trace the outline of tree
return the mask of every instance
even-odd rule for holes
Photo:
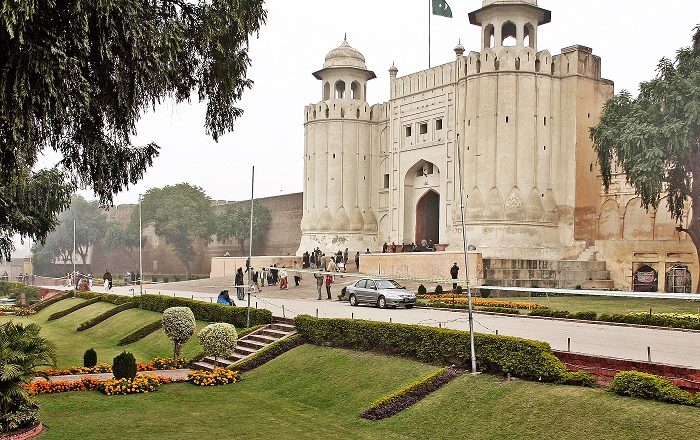
[[[668,210],[679,225],[677,229],[688,234],[700,256],[700,25],[695,30],[692,47],[679,49],[675,61],[664,58],[659,63],[657,76],[651,80],[640,84],[640,92],[637,98],[633,98],[630,93],[624,90],[606,103],[599,124],[590,131],[600,166],[605,190],[610,187],[613,164],[617,163],[626,174],[627,181],[635,190],[645,209],[657,209],[662,199],[666,200]],[[683,227],[683,219],[690,206],[690,220],[687,227]]]
[[[107,2],[38,0],[13,0],[0,6],[0,180],[0,259],[9,259],[14,234],[42,242],[57,223],[57,215],[69,205],[71,194],[79,187],[90,187],[102,205],[111,205],[114,194],[137,182],[158,154],[159,147],[152,143],[142,146],[132,145],[136,124],[144,112],[163,100],[188,101],[194,96],[207,103],[204,129],[215,140],[233,128],[233,123],[244,111],[235,105],[253,82],[245,77],[251,61],[248,55],[248,38],[259,31],[267,18],[263,0],[203,0],[196,2],[184,0],[115,0]],[[47,149],[58,153],[61,159],[54,168],[35,170],[39,156]]]
[[[244,245],[250,234],[250,204],[245,202],[234,203],[226,206],[223,213],[218,216],[217,223],[217,230],[216,234],[219,241],[225,243],[234,238],[237,240],[242,252],[245,253]],[[263,204],[253,202],[253,243],[260,243],[264,238],[269,228],[271,220],[271,216],[268,210]]]
[[[197,334],[203,349],[206,354],[214,357],[215,366],[218,366],[218,358],[227,356],[235,351],[238,337],[237,332],[234,326],[228,323],[214,323],[206,326]]]
[[[163,328],[166,334],[174,343],[174,359],[179,360],[182,346],[192,337],[196,329],[196,321],[193,312],[187,307],[172,307],[164,310],[162,321]]]
[[[153,188],[147,191],[142,200],[142,222],[147,223],[153,223],[157,235],[163,237],[175,250],[175,254],[185,267],[188,278],[191,274],[190,262],[196,255],[193,245],[195,240],[200,240],[209,243],[215,231],[215,225],[216,217],[210,200],[201,188],[184,183],[171,186],[167,186],[163,188]],[[132,214],[131,225],[138,225],[138,210]]]
[[[136,263],[133,253],[133,249],[139,246],[139,232],[131,224],[125,225],[115,221],[112,221],[107,224],[104,243],[105,249],[112,252],[120,252],[129,258],[134,263]]]
[[[29,383],[36,376],[35,369],[40,366],[55,364],[55,347],[53,343],[40,336],[40,327],[35,324],[25,326],[10,321],[0,326],[0,414],[6,414],[27,401],[28,397],[26,389],[21,384]]]

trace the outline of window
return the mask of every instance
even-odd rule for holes
[[[360,100],[361,98],[360,93],[360,89],[361,89],[360,85],[357,81],[353,81],[351,84],[351,99],[356,100]]]
[[[524,33],[524,45],[525,47],[529,47],[533,49],[535,49],[535,30],[534,26],[530,23],[525,24]]]
[[[364,280],[360,280],[356,283],[355,287],[360,288],[365,288],[367,280],[366,280],[362,279]]]
[[[484,28],[484,32],[483,41],[484,48],[489,48],[494,47],[494,29],[493,25],[489,24]]]
[[[501,38],[501,46],[515,46],[517,41],[516,39],[517,33],[517,28],[513,22],[507,21],[509,22],[504,23],[502,27]]]
[[[435,128],[437,131],[442,130],[443,126],[442,125],[442,119],[436,119],[435,124]]]
[[[345,90],[345,82],[341,80],[340,80],[335,83],[335,95],[334,95],[336,99],[342,99],[344,98]]]
[[[428,130],[428,124],[426,123],[421,123],[419,126],[419,133],[422,134],[427,134]]]
[[[412,127],[410,126],[406,126],[405,129],[405,136],[407,137],[411,137],[412,135]]]
[[[323,99],[324,100],[329,100],[330,98],[330,85],[327,81],[324,86]]]
[[[389,187],[389,178],[390,178],[389,174],[384,174],[384,189],[388,189]]]
[[[368,289],[372,289],[372,290],[376,289],[376,286],[374,282],[370,280],[367,280],[366,288]]]

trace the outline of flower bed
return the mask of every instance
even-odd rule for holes
[[[93,367],[74,366],[63,369],[45,369],[38,372],[39,375],[48,376],[78,375],[87,374],[112,373],[112,367],[107,364],[99,364]],[[156,358],[150,362],[137,362],[137,371],[146,371],[169,370],[185,368],[190,362],[184,358],[177,359],[167,358]]]
[[[80,380],[72,382],[68,381],[36,381],[26,386],[29,395],[34,396],[44,394],[50,394],[63,392],[80,391],[97,390],[101,382],[99,379],[91,378],[84,378]]]
[[[548,307],[535,303],[518,302],[514,301],[496,300],[480,298],[472,298],[472,306],[495,308],[520,309],[530,310],[541,309],[547,309]],[[446,295],[418,295],[418,298],[429,300],[429,305],[436,303],[444,304],[448,306],[452,304],[459,305],[468,305],[468,297],[464,295],[454,295],[448,294]]]
[[[188,380],[193,384],[199,386],[208,386],[223,385],[238,382],[238,372],[222,368],[220,368],[213,371],[192,371],[188,373]]]
[[[155,392],[161,384],[173,383],[173,379],[148,374],[144,374],[132,379],[125,378],[119,379],[113,379],[101,382],[98,388],[101,392],[107,395],[122,395]]]
[[[643,317],[647,317],[649,316],[658,318],[683,320],[693,322],[700,322],[700,314],[684,313],[654,313],[650,315],[648,312],[634,312],[629,315]]]

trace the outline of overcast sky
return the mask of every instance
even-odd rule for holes
[[[251,165],[256,165],[256,196],[268,196],[301,191],[303,179],[303,107],[321,100],[321,85],[310,73],[321,68],[326,54],[341,43],[346,32],[349,44],[364,54],[368,67],[378,75],[368,85],[368,102],[374,104],[388,99],[388,69],[394,61],[401,76],[428,68],[427,28],[429,0],[267,0],[268,20],[258,38],[251,41],[252,66],[248,76],[256,82],[239,104],[246,112],[236,123],[235,133],[224,135],[217,144],[205,135],[203,127],[205,105],[198,103],[175,105],[168,103],[143,117],[138,126],[137,144],[156,142],[161,148],[161,155],[139,184],[116,196],[115,203],[134,203],[146,189],[185,181],[202,187],[212,199],[241,200],[249,197]],[[653,76],[657,62],[662,56],[673,57],[677,48],[690,45],[693,29],[700,21],[700,2],[693,0],[540,0],[538,6],[552,10],[552,22],[539,28],[539,50],[547,49],[557,55],[561,48],[574,44],[592,47],[595,55],[602,56],[602,76],[614,81],[616,92],[624,88],[636,92],[638,83]],[[448,0],[454,15],[452,19],[433,16],[432,21],[432,65],[454,61],[453,49],[460,38],[467,51],[480,49],[479,28],[469,24],[467,13],[482,6],[480,0]]]

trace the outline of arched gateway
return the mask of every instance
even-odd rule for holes
[[[439,232],[440,214],[440,196],[435,190],[429,190],[421,197],[416,206],[416,226],[415,243],[418,244],[424,239],[429,242],[436,243],[440,242]]]

